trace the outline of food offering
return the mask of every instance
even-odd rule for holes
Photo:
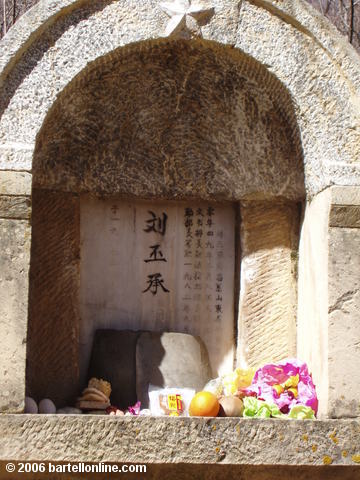
[[[110,405],[111,386],[110,383],[102,379],[91,378],[88,384],[87,388],[84,389],[80,398],[78,398],[77,407],[82,410],[106,410]]]
[[[310,419],[315,419],[318,408],[318,402],[315,386],[306,364],[296,359],[287,359],[275,364],[268,364],[256,370],[252,369],[237,369],[226,375],[212,380],[204,387],[204,391],[195,395],[190,406],[190,416],[216,416],[254,418]],[[211,403],[210,398],[217,398],[220,407],[218,413],[210,408]]]
[[[58,410],[58,414],[100,414],[118,417],[128,416],[207,417],[279,418],[284,419],[315,419],[318,411],[318,400],[314,383],[311,375],[306,364],[296,359],[287,359],[275,364],[267,364],[258,369],[242,369],[238,368],[227,374],[211,380],[204,386],[203,390],[196,393],[195,389],[178,387],[166,388],[150,385],[148,390],[149,400],[149,409],[142,409],[140,401],[124,410],[111,404],[110,397],[112,389],[110,383],[103,379],[91,378],[88,384],[77,401],[76,407],[64,407]],[[34,399],[27,397],[25,413],[44,413],[51,414],[56,413],[56,406],[50,399],[43,399],[38,405]]]
[[[151,385],[149,387],[150,410],[151,414],[156,416],[184,417],[189,415],[189,407],[191,400],[195,394],[195,390],[187,388],[161,388]]]
[[[201,391],[196,394],[193,398],[190,404],[189,412],[190,416],[211,417],[215,417],[219,414],[220,408],[220,404],[218,399],[213,393],[205,391]]]

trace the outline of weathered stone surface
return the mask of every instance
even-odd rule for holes
[[[46,120],[38,138],[34,161],[34,184],[40,188],[51,188],[64,191],[93,192],[143,197],[182,198],[191,197],[236,200],[250,195],[264,198],[279,195],[297,200],[304,196],[303,162],[301,153],[299,132],[294,123],[294,110],[288,92],[266,70],[251,59],[229,49],[185,41],[165,42],[125,50],[119,49],[88,68],[60,96]]]
[[[354,66],[359,60],[355,53],[350,55],[342,70],[342,58],[345,58],[343,41],[336,39],[331,28],[326,28],[328,39],[325,39],[325,22],[303,2],[291,1],[250,1],[244,0],[241,9],[241,27],[238,32],[238,41],[235,45],[267,66],[289,89],[298,103],[298,121],[302,134],[307,189],[309,193],[314,194],[314,183],[322,184],[319,190],[331,184],[352,185],[359,185],[359,129],[352,130],[352,126],[359,124],[359,67]],[[317,125],[312,137],[306,138],[315,119]],[[284,46],[291,42],[291,54]],[[349,93],[345,100],[344,91],[350,87]],[[345,128],[349,128],[348,135],[342,136]],[[351,77],[354,89],[348,84]],[[322,71],[319,75],[313,73]]]
[[[247,52],[273,72],[296,100],[298,121],[301,131],[306,171],[306,186],[311,195],[333,182],[355,184],[360,180],[358,164],[359,152],[358,116],[359,98],[359,62],[350,46],[346,45],[332,27],[302,1],[282,1],[268,0],[253,2],[232,0],[224,1],[217,0],[211,3],[215,8],[215,16],[202,29],[203,39],[233,45]],[[0,127],[0,134],[5,150],[18,141],[33,147],[36,135],[57,95],[88,63],[120,47],[137,41],[158,38],[162,35],[168,18],[161,10],[157,1],[149,0],[137,4],[137,9],[130,0],[122,2],[92,2],[88,4],[78,1],[56,0],[49,2],[41,2],[21,18],[2,42],[4,53],[1,57],[4,113]],[[23,168],[31,168],[31,154],[22,160],[7,154],[2,165],[20,165],[23,160]]]
[[[356,228],[330,228],[329,233],[329,337],[329,416],[333,418],[350,417],[360,417],[360,319],[359,315],[360,307],[360,230]]]
[[[25,366],[28,311],[28,274],[29,268],[31,231],[28,222],[19,220],[6,220],[0,219],[0,336],[1,340],[0,359],[0,412],[20,412],[24,409],[25,393]]]
[[[160,387],[180,387],[191,388],[197,391],[201,391],[205,385],[211,378],[211,372],[209,361],[208,353],[204,344],[200,339],[190,335],[178,333],[163,333],[143,332],[138,341],[136,351],[136,373],[137,395],[144,408],[148,408],[149,403],[148,390],[149,385]]]
[[[239,353],[237,363],[257,366],[295,355],[296,333],[296,278],[298,234],[299,222],[299,214],[297,205],[287,204],[273,204],[245,202],[241,204],[241,279],[238,336]]]
[[[27,195],[31,195],[32,174],[26,172],[6,171],[0,171],[0,195],[13,195],[18,196]]]
[[[330,216],[329,227],[341,227],[356,228],[360,228],[360,205],[345,206],[333,205],[331,209]]]
[[[56,415],[52,416],[24,415],[11,416],[7,415],[0,417],[0,426],[2,433],[0,441],[0,459],[17,460],[58,461],[111,462],[160,464],[175,463],[250,465],[265,465],[320,466],[330,462],[333,466],[338,465],[356,466],[360,445],[360,427],[357,421],[296,421],[229,419],[175,418],[144,417],[135,419],[127,417],[78,416]]]
[[[343,187],[335,186],[331,188],[331,206],[329,223],[330,227],[337,227],[360,228],[360,187]]]
[[[49,398],[55,402],[57,408],[72,404],[75,398],[80,393],[78,360],[79,338],[79,243],[80,236],[79,200],[75,195],[33,191],[32,233],[29,308],[29,324],[27,358],[27,393],[38,401],[44,398]],[[27,299],[27,293],[24,293],[23,299]]]
[[[30,197],[8,196],[0,196],[0,218],[25,219],[30,219],[31,213],[31,201]]]
[[[330,188],[331,194],[331,202],[332,206],[356,206],[360,205],[360,186],[334,186]]]
[[[299,265],[298,337],[298,356],[307,361],[312,371],[319,398],[319,414],[335,418],[342,417],[360,417],[359,387],[360,383],[360,327],[358,319],[360,304],[359,288],[360,280],[360,234],[357,218],[360,201],[360,189],[353,187],[334,187],[324,191],[316,197],[306,206],[301,235]]]

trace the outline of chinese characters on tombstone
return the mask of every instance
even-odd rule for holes
[[[166,232],[166,227],[167,217],[166,213],[162,213],[162,216],[157,216],[154,212],[150,211],[148,213],[153,217],[146,221],[148,227],[143,231],[147,233],[152,233],[159,234],[164,236]],[[161,272],[157,272],[148,275],[148,287],[142,293],[150,292],[154,295],[158,294],[158,290],[161,290],[166,293],[169,293],[169,290],[165,287]],[[151,252],[148,258],[144,260],[145,263],[156,262],[168,262],[161,251],[161,247],[158,243],[157,245],[150,246]]]
[[[167,203],[125,202],[88,199],[81,204],[81,234],[83,247],[81,270],[81,295],[82,323],[80,338],[84,349],[91,349],[92,332],[99,328],[185,332],[200,336],[207,346],[214,375],[232,368],[234,340],[235,213],[231,205],[200,203]]]

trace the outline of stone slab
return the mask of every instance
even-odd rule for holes
[[[329,228],[329,287],[328,312],[329,324],[328,328],[329,342],[329,416],[333,418],[348,417],[360,417],[360,320],[359,316],[360,306],[360,230],[356,228]]]
[[[26,172],[8,171],[0,171],[0,195],[15,195],[20,196],[27,195],[31,195],[32,175]]]
[[[321,466],[326,465],[359,466],[360,444],[360,422],[347,420],[325,421],[290,421],[251,419],[162,418],[158,417],[135,418],[121,417],[46,415],[2,415],[0,419],[0,459],[5,460],[23,460],[81,462],[112,462],[150,464],[189,464],[256,465]]]
[[[296,355],[296,332],[296,282],[297,252],[299,223],[298,208],[296,204],[276,204],[257,202],[241,202],[241,280],[239,313],[238,358],[238,365],[258,366]]]
[[[360,228],[360,205],[333,205],[330,212],[329,227],[355,228]]]
[[[299,254],[298,287],[297,343],[297,356],[308,364],[316,386],[319,400],[319,415],[326,417],[328,413],[329,381],[328,358],[329,353],[328,340],[328,249],[329,214],[331,206],[331,194],[330,189],[326,189],[305,205],[300,237]]]
[[[79,339],[79,266],[80,248],[79,241],[80,235],[79,200],[76,196],[54,192],[34,190],[32,197],[32,236],[29,305],[29,317],[27,355],[27,394],[38,401],[44,398],[50,398],[58,408],[72,405],[80,392],[78,359]],[[27,294],[24,298],[27,302]]]
[[[29,220],[31,216],[31,201],[30,197],[10,196],[0,196],[0,218],[21,219]]]
[[[20,412],[24,409],[25,391],[25,368],[28,314],[28,295],[31,230],[28,222],[20,220],[8,220],[0,219],[0,336],[1,340],[0,359],[0,412]]]
[[[231,203],[144,202],[113,200],[103,200],[81,197],[81,251],[80,286],[81,318],[80,339],[81,378],[84,378],[88,365],[94,331],[98,329],[134,330],[187,333],[200,337],[206,346],[214,376],[232,370],[235,346],[234,337],[235,217],[235,212]]]
[[[148,408],[149,401],[148,392],[149,384],[159,387],[174,387],[191,388],[199,392],[211,378],[211,372],[209,361],[208,353],[205,346],[201,340],[191,335],[176,333],[157,333],[143,332],[138,341],[136,351],[136,371],[137,391],[138,399],[141,401],[144,408]]]
[[[334,186],[330,188],[331,196],[331,201],[332,205],[343,206],[349,206],[360,205],[360,186]]]
[[[112,389],[110,399],[112,404],[122,409],[135,404],[137,400],[136,391],[136,343],[140,333],[131,331],[103,330],[99,330],[95,332],[88,374],[88,379],[94,377],[103,379],[111,383]]]
[[[360,187],[342,186],[334,186],[329,189],[331,196],[331,205],[329,223],[329,227],[354,228],[360,228]]]

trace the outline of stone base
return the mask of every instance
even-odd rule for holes
[[[202,471],[207,468],[213,472],[216,464],[247,467],[256,465],[263,472],[268,472],[263,466],[288,468],[293,467],[326,467],[335,472],[330,466],[344,466],[346,474],[356,467],[352,476],[342,478],[360,478],[360,422],[353,420],[305,421],[229,419],[177,418],[166,418],[144,417],[140,418],[122,417],[46,415],[2,415],[0,419],[0,460],[56,462],[102,462],[147,464],[157,472],[160,463],[166,470],[172,464],[179,464],[179,472],[191,470],[186,464],[190,464]],[[309,469],[309,476],[296,478],[325,478],[312,476],[311,471],[323,471],[319,469]],[[275,471],[274,476],[260,476],[255,478],[278,478]],[[341,478],[336,476],[326,478]]]

